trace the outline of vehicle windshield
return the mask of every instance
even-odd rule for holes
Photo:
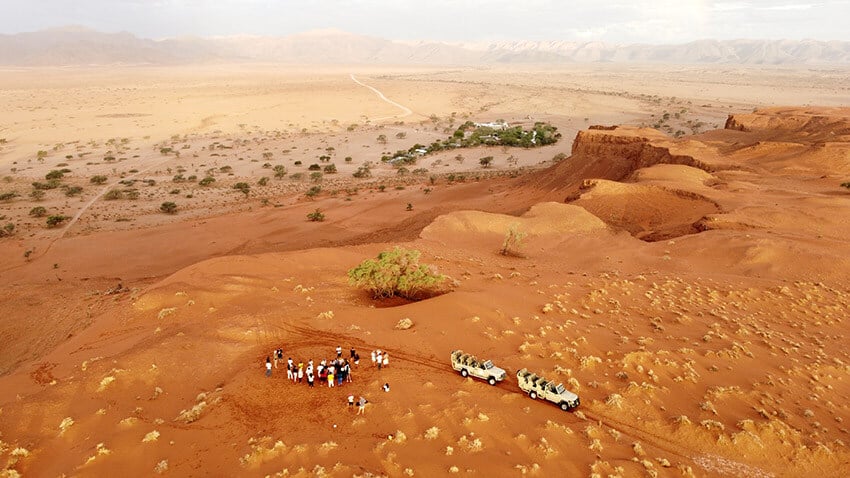
[[[565,391],[565,386],[564,388],[563,384],[559,384],[555,387],[556,393],[561,394]]]
[[[484,362],[483,367],[485,369],[490,369],[494,367],[493,363],[489,360],[488,360]]]

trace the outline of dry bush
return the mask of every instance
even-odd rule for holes
[[[74,424],[74,420],[70,417],[65,417],[62,421],[59,426],[60,431],[59,436],[61,436]]]

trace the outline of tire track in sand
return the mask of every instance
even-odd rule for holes
[[[405,117],[413,114],[412,110],[394,101],[387,98],[382,92],[375,88],[360,81],[351,72],[350,77],[356,84],[367,88],[373,92],[383,101],[402,110],[404,114],[383,117],[373,119],[377,121],[388,119]]]

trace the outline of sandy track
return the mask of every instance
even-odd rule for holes
[[[357,84],[364,87],[369,89],[375,93],[381,100],[390,104],[402,110],[404,114],[385,117],[378,118],[374,119],[379,121],[387,119],[405,117],[414,114],[412,110],[398,103],[387,98],[382,92],[375,88],[369,85],[365,84],[360,81],[352,74],[350,74],[350,78]]]

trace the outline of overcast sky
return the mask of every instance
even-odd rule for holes
[[[341,0],[0,0],[0,33],[15,33],[68,25],[80,25],[107,32],[127,31],[148,39],[188,35],[207,36],[245,34],[260,35],[285,35],[310,30],[331,28],[392,39],[462,41],[521,40],[598,40],[615,43],[675,43],[701,39],[732,39],[736,38],[850,40],[850,0],[722,0]]]

